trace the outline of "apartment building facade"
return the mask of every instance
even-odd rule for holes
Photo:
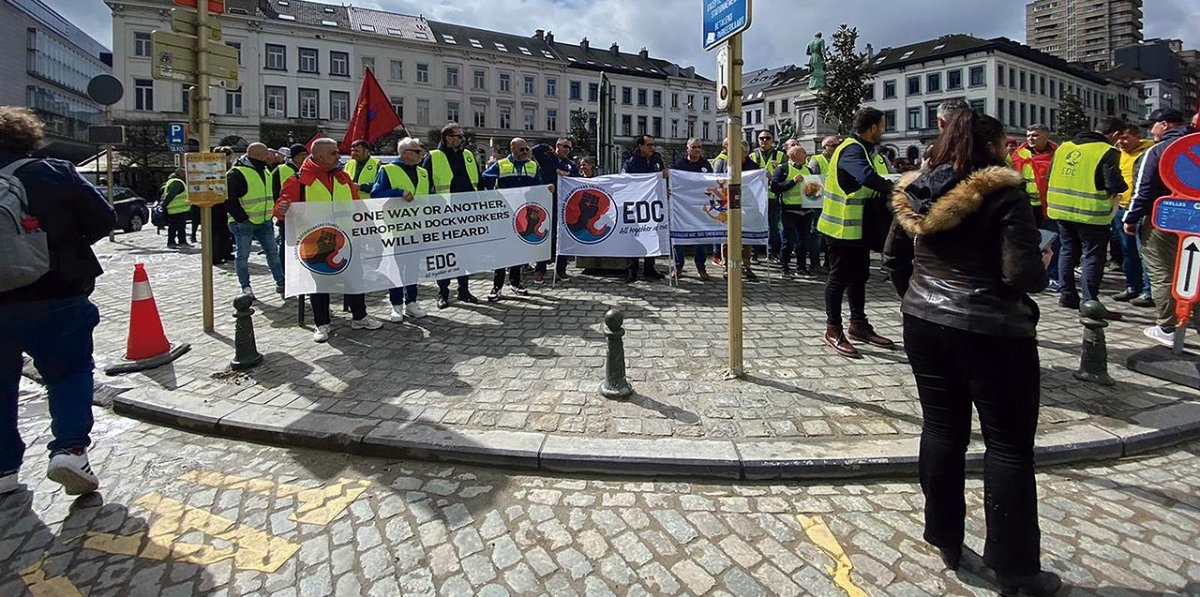
[[[1143,38],[1143,0],[1036,0],[1026,5],[1026,44],[1033,48],[1073,63],[1081,63],[1094,70],[1107,70],[1113,66],[1114,52],[1119,48],[1138,44]]]

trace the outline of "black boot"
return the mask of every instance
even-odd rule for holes
[[[997,582],[1000,595],[1004,597],[1016,597],[1021,594],[1037,597],[1051,597],[1059,592],[1063,585],[1061,579],[1052,572],[1043,571],[1036,574],[1027,576],[1011,576],[997,573]]]

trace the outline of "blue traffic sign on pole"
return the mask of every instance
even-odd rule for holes
[[[186,136],[187,124],[179,122],[172,122],[167,124],[167,144],[171,152],[183,152],[186,142]]]
[[[1200,200],[1176,197],[1162,197],[1154,205],[1152,222],[1154,227],[1160,231],[1186,235],[1200,235]]]
[[[723,43],[733,36],[749,28],[751,21],[751,0],[702,0],[703,15],[702,44],[706,51],[710,51]]]

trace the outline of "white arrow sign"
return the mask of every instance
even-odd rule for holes
[[[1174,297],[1179,300],[1189,302],[1194,301],[1200,294],[1200,235],[1183,237],[1175,274]]]

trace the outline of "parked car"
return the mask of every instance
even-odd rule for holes
[[[117,227],[127,233],[140,231],[150,220],[150,211],[146,200],[136,195],[130,188],[121,186],[113,186],[113,204],[117,217]],[[102,188],[103,193],[107,190]]]

